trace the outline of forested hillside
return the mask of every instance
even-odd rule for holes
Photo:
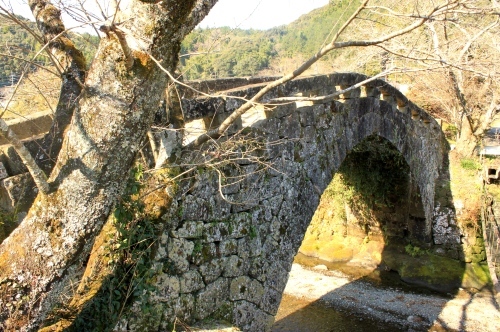
[[[33,62],[40,65],[51,65],[46,53],[42,52],[37,55],[41,48],[41,45],[34,36],[25,29],[11,20],[0,16],[0,55],[1,59],[0,64],[0,87],[10,85],[16,82],[27,65],[27,69],[35,69],[36,65],[28,63]],[[86,33],[82,34],[71,33],[72,39],[80,50],[82,50],[88,59],[92,58],[98,43],[98,37]],[[31,30],[38,33],[34,22],[28,20],[18,15],[19,21],[26,25]]]
[[[355,6],[348,6],[349,0],[339,0],[304,15],[294,22],[286,26],[281,26],[264,31],[258,30],[247,30],[224,28],[197,29],[188,36],[183,43],[181,53],[182,71],[186,79],[210,78],[238,76],[256,76],[262,74],[279,74],[290,69],[304,58],[308,57],[317,52],[330,33],[336,31],[355,9]]]
[[[404,37],[392,39],[382,47],[350,47],[333,51],[312,66],[305,74],[349,71],[362,73],[372,76],[387,70],[385,77],[393,83],[409,85],[408,96],[436,116],[445,119],[459,129],[466,114],[474,130],[484,131],[483,124],[490,122],[497,109],[499,74],[497,70],[498,56],[498,22],[490,16],[471,14],[455,19],[429,22]],[[353,13],[361,1],[331,0],[329,4],[304,15],[291,24],[266,30],[244,30],[225,27],[219,28],[196,29],[184,39],[181,49],[180,70],[185,80],[248,76],[281,75],[291,72],[318,51],[326,43],[330,42],[334,35]],[[11,85],[22,72],[28,60],[33,59],[40,46],[33,36],[13,22],[0,17],[0,57],[0,86]],[[402,28],[409,17],[393,15],[395,11],[406,12],[407,3],[390,0],[379,0],[350,24],[338,41],[355,40],[372,40]],[[9,110],[18,113],[26,109],[44,109],[45,97],[34,105],[28,88],[17,92],[18,104],[9,105]],[[72,39],[85,54],[87,59],[91,59],[98,42],[98,37],[85,34],[71,34]],[[42,78],[36,84],[39,91],[57,96],[57,88],[39,88],[42,83],[50,82],[48,78]],[[50,65],[46,53],[42,52],[34,59],[37,64]],[[477,0],[478,8],[487,8],[491,3],[487,0]],[[20,18],[27,26],[36,31],[34,23]]]
[[[203,78],[274,75],[288,71],[316,52],[329,36],[336,31],[356,8],[346,0],[332,0],[330,4],[304,15],[291,24],[266,30],[253,30],[231,29],[227,27],[220,28],[196,29],[183,42],[181,52],[181,70],[187,80]],[[11,85],[22,72],[27,60],[32,60],[41,47],[34,37],[14,22],[0,17],[0,55],[3,59],[0,63],[0,86]],[[72,34],[72,39],[84,53],[87,59],[91,59],[98,43],[98,37],[87,34]],[[42,52],[36,57],[35,62],[44,65],[50,64],[46,54]],[[37,31],[34,23],[19,16],[19,19],[34,31]],[[331,63],[325,71],[331,71]],[[325,61],[315,66],[324,66]],[[32,64],[29,68],[36,68]]]

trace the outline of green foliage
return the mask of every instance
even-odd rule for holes
[[[267,33],[260,31],[235,29],[231,31],[227,28],[219,28],[215,29],[196,29],[184,40],[181,50],[181,63],[183,67],[184,77],[188,79],[227,77],[236,76],[249,76],[256,75],[258,71],[267,67],[271,58],[275,53],[272,43]]]
[[[255,239],[257,236],[257,230],[254,225],[251,225],[249,231],[249,235],[250,239]]]
[[[481,166],[480,165],[476,160],[468,158],[464,158],[460,160],[460,164],[463,169],[474,171],[478,170]]]
[[[347,185],[352,186],[356,192],[362,194],[369,206],[380,204],[390,205],[401,202],[406,197],[402,191],[406,191],[409,171],[409,167],[401,154],[386,140],[377,136],[371,136],[356,146],[346,158],[339,171],[344,177]]]
[[[424,250],[417,246],[413,246],[412,244],[409,244],[405,246],[405,252],[412,257],[417,257],[428,253],[427,250]]]
[[[342,22],[353,13],[356,8],[350,1],[342,0],[330,2],[330,5],[317,9],[301,17],[287,26],[282,28],[281,35],[279,42],[282,55],[291,56],[299,54],[310,56],[318,51],[328,37],[335,33],[340,27]]]
[[[358,145],[348,154],[332,181],[323,193],[322,199],[328,199],[333,207],[333,223],[342,224],[346,219],[346,203],[367,224],[374,219],[373,211],[378,207],[390,208],[404,201],[407,197],[407,189],[409,177],[409,167],[403,157],[391,143],[384,139],[377,136],[370,136]]]
[[[18,221],[17,211],[8,212],[0,209],[0,243],[6,238],[7,238],[12,231],[17,227],[17,219]]]
[[[14,22],[4,17],[0,17],[0,56],[0,87],[10,85],[16,82],[28,62],[22,60],[34,61],[37,65],[47,66],[51,64],[47,55],[42,51],[35,59],[35,56],[42,46],[29,32]],[[83,34],[69,33],[69,36],[77,48],[82,51],[87,61],[88,67],[96,51],[99,41],[98,37],[85,33]],[[30,21],[20,16],[17,17],[25,23],[32,31],[37,31],[35,22]],[[34,65],[28,65],[29,70],[34,70],[38,67]]]
[[[193,250],[193,255],[200,253],[201,253],[202,249],[203,249],[203,245],[201,240],[199,239],[195,241],[195,244]]]
[[[239,76],[255,76],[268,67],[273,59],[282,58],[288,58],[300,55],[308,57],[317,52],[329,35],[336,30],[332,28],[336,22],[341,22],[355,10],[356,6],[347,6],[351,3],[346,0],[338,0],[331,4],[315,10],[308,14],[304,15],[294,22],[287,26],[276,27],[265,31],[233,29],[227,27],[211,29],[196,29],[183,40],[181,51],[181,68],[185,78],[189,80]],[[341,26],[337,24],[336,29]]]
[[[445,124],[447,125],[443,126],[443,131],[445,135],[448,140],[453,142],[456,140],[458,132],[458,128],[455,125],[451,124]]]
[[[143,185],[142,181],[144,174],[140,164],[131,171],[124,195],[113,213],[116,234],[109,248],[109,259],[108,263],[114,265],[114,273],[109,279],[105,281],[91,305],[87,306],[74,322],[73,326],[75,330],[97,330],[102,331],[111,330],[119,319],[124,307],[139,299],[145,300],[153,287],[151,283],[154,271],[151,267],[153,245],[160,229],[157,220],[150,218],[144,210],[144,205],[138,195]],[[145,313],[152,308],[143,308]],[[95,316],[96,311],[103,313]]]

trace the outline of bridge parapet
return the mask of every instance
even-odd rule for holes
[[[364,75],[355,73],[334,73],[326,75],[297,78],[273,89],[264,96],[259,104],[249,111],[228,130],[229,134],[242,128],[255,125],[258,121],[275,117],[281,117],[284,112],[290,112],[296,108],[329,102],[315,97],[326,96],[338,93],[334,99],[343,102],[348,102],[353,99],[366,97],[377,98],[383,100],[399,111],[410,116],[412,120],[421,122],[439,131],[440,127],[429,114],[410,101],[403,93],[382,79],[375,79],[359,87],[341,94],[340,92],[370,78]],[[195,96],[192,91],[184,87],[180,94],[189,98],[182,98],[182,109],[186,125],[185,144],[189,143],[196,137],[220,125],[227,116],[244,104],[247,99],[254,95],[270,81],[277,79],[274,77],[266,77],[259,80],[241,80],[227,79],[213,80],[202,83],[195,82],[194,88],[203,88],[202,93],[211,92],[214,97]],[[312,97],[308,100],[277,104],[272,101],[285,97]],[[229,89],[223,89],[234,84],[243,84],[250,81],[250,84]],[[216,91],[217,85],[223,88]]]

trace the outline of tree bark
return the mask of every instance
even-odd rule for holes
[[[55,111],[53,123],[49,132],[44,138],[39,152],[37,153],[36,158],[38,164],[46,174],[49,174],[54,166],[57,156],[62,145],[63,135],[71,120],[74,110],[77,106],[78,99],[81,93],[85,79],[86,64],[85,59],[81,51],[77,49],[68,36],[62,20],[60,11],[49,2],[42,0],[30,0],[28,3],[36,20],[38,29],[42,34],[44,42],[47,44],[52,58],[62,77],[62,84],[58,104]]]
[[[129,11],[118,16],[127,32],[127,40],[140,42],[141,48],[132,48],[134,63],[131,69],[127,69],[124,54],[119,41],[113,33],[103,39],[90,69],[70,126],[67,130],[57,162],[49,180],[55,189],[51,194],[38,196],[23,223],[0,246],[0,327],[6,330],[37,330],[50,309],[56,306],[70,292],[69,285],[79,280],[95,238],[123,190],[130,168],[152,122],[167,80],[166,75],[154,65],[148,54],[162,61],[163,66],[172,72],[177,64],[181,41],[211,9],[218,0],[190,0],[144,1],[133,0]]]

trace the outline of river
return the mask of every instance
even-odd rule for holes
[[[278,313],[272,329],[273,332],[302,332],[306,331],[323,332],[347,332],[358,331],[389,332],[400,331],[399,326],[394,326],[387,323],[360,317],[346,312],[342,312],[334,308],[328,306],[328,304],[317,301],[312,303],[308,300],[300,299],[290,295],[285,294],[282,299]]]
[[[289,332],[310,331],[321,332],[334,331],[338,332],[347,331],[471,331],[499,331],[500,315],[494,301],[488,293],[471,293],[463,289],[457,295],[439,294],[423,288],[408,285],[402,282],[396,273],[386,271],[364,269],[343,264],[328,263],[314,258],[298,255],[295,260],[272,330],[274,332],[285,331]]]

